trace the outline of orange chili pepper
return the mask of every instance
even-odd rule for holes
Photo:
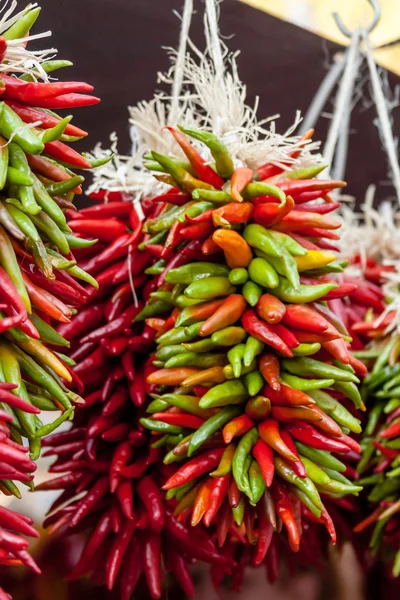
[[[240,204],[236,203],[230,203],[217,209],[212,212],[212,219],[215,226],[222,226],[227,223],[234,224],[247,223],[252,216],[254,209],[254,205],[249,202],[244,202]]]
[[[234,324],[236,322],[240,319],[246,308],[246,302],[241,294],[232,294],[226,298],[218,309],[204,322],[199,331],[200,336],[208,336],[217,331]]]
[[[230,194],[233,200],[237,202],[242,202],[243,200],[241,193],[245,188],[248,184],[252,182],[254,175],[253,171],[249,168],[245,167],[240,167],[233,172],[231,179],[231,189]]]
[[[226,261],[230,269],[241,267],[247,267],[251,261],[253,257],[250,247],[240,234],[233,230],[219,229],[213,233],[212,239],[224,252]]]
[[[287,446],[283,440],[280,435],[278,421],[271,419],[267,419],[258,425],[258,429],[261,439],[274,450],[284,458],[290,461],[297,461],[297,457],[293,453]]]
[[[24,280],[29,296],[33,304],[51,318],[63,323],[69,323],[72,316],[72,313],[66,305],[46,290],[43,289],[32,283],[32,282],[23,271],[22,276]]]
[[[342,338],[338,338],[328,342],[323,343],[321,346],[335,358],[344,364],[350,364],[351,356],[347,348],[346,342]]]
[[[251,429],[254,425],[253,420],[245,414],[244,414],[231,420],[228,424],[223,427],[222,433],[225,443],[228,444],[231,442],[234,437],[243,435]]]
[[[168,385],[173,386],[180,385],[184,379],[199,372],[199,369],[188,367],[176,367],[178,368],[163,369],[157,370],[150,374],[147,378],[147,384],[152,385]]]
[[[196,386],[203,383],[223,383],[226,379],[224,372],[224,367],[220,366],[217,366],[202,370],[195,374],[190,376],[183,381],[182,384],[185,388],[186,387]]]
[[[270,294],[263,294],[260,298],[256,306],[256,310],[259,316],[265,321],[270,324],[275,324],[279,323],[282,319],[286,311],[286,306],[279,299],[274,296]]]
[[[281,385],[279,381],[280,371],[280,366],[279,361],[276,355],[269,353],[265,353],[260,357],[259,362],[259,368],[264,378],[268,383],[273,390],[278,391],[280,390]]]
[[[208,510],[210,506],[210,497],[214,482],[214,478],[208,478],[202,485],[198,491],[196,497],[193,508],[191,523],[192,526],[196,526],[202,519],[204,515]]]

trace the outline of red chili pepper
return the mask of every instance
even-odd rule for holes
[[[257,509],[257,517],[259,532],[258,531],[257,550],[254,559],[254,565],[257,566],[261,564],[264,560],[266,556],[272,540],[273,532],[273,528],[271,524],[268,519],[266,512],[264,498],[257,504],[256,511]]]
[[[273,203],[261,203],[256,206],[253,215],[253,220],[263,226],[267,228],[271,227],[281,222],[284,217],[293,211],[295,204],[293,199],[291,196],[287,196],[285,205],[281,207],[277,204]]]
[[[263,395],[267,396],[271,400],[272,404],[277,405],[290,405],[294,406],[299,405],[306,406],[315,405],[315,401],[309,396],[305,393],[299,390],[290,387],[281,383],[279,392],[274,390],[268,386],[265,386],[262,391]]]
[[[307,476],[306,470],[300,458],[299,454],[291,436],[287,431],[281,431],[281,436],[283,440],[292,453],[297,457],[297,461],[290,461],[290,465],[293,470],[299,477],[304,478]]]
[[[253,455],[260,467],[265,483],[268,488],[271,486],[273,481],[275,468],[274,469],[273,453],[271,447],[265,443],[262,439],[259,439],[255,445],[252,450]]]
[[[164,525],[164,510],[160,492],[158,485],[154,481],[151,476],[148,475],[140,480],[136,487],[137,492],[148,513],[151,529],[157,533],[161,532]]]
[[[126,310],[116,319],[97,329],[92,330],[89,334],[81,338],[80,342],[83,343],[92,342],[100,339],[104,337],[108,337],[122,331],[131,324],[136,315],[141,311],[142,307],[139,303],[139,306],[132,305]]]
[[[166,423],[191,429],[197,429],[203,425],[205,421],[199,417],[185,413],[183,414],[178,414],[170,413],[164,412],[166,413],[154,413],[152,416],[153,419]]]
[[[263,294],[260,298],[257,304],[256,309],[259,316],[265,321],[270,324],[276,324],[280,322],[282,318],[286,311],[286,307],[279,299],[274,296],[270,294]]]
[[[206,162],[197,151],[184,134],[172,127],[165,127],[174,137],[184,152],[194,170],[196,177],[205,182],[211,185],[217,189],[221,189],[225,182],[223,178],[216,173]]]
[[[296,456],[287,446],[283,440],[280,434],[279,425],[277,421],[272,419],[267,419],[259,424],[258,428],[261,439],[269,446],[284,458],[288,460],[293,462],[297,460]]]
[[[39,101],[42,108],[51,109],[62,109],[82,107],[98,104],[101,100],[96,97],[88,95],[76,93],[67,93],[69,94],[64,94],[51,98]],[[28,100],[24,100],[25,104],[36,106],[37,102]]]
[[[225,444],[229,444],[234,437],[244,435],[248,431],[254,426],[254,421],[247,416],[245,413],[235,418],[225,425],[222,432]]]
[[[45,143],[44,153],[59,161],[61,161],[70,164],[79,168],[87,169],[91,169],[91,163],[80,154],[72,148],[57,139],[56,141]]]
[[[277,513],[282,520],[287,530],[290,548],[294,552],[298,552],[300,547],[300,535],[293,512],[293,507],[286,487],[277,482],[272,489],[272,492]]]
[[[316,431],[311,425],[304,423],[298,423],[294,424],[287,424],[285,428],[297,440],[317,449],[326,450],[341,453],[349,453],[349,447],[343,443],[336,440],[333,440]]]
[[[115,219],[77,219],[69,222],[69,225],[73,231],[81,234],[88,235],[94,238],[97,238],[103,241],[112,241],[126,233],[126,225]]]
[[[228,492],[229,487],[230,475],[228,474],[221,477],[217,477],[213,480],[213,484],[210,493],[209,506],[204,515],[203,521],[208,528],[218,512]]]
[[[279,181],[278,186],[288,195],[297,196],[298,194],[302,194],[306,192],[311,192],[325,190],[332,190],[332,189],[345,187],[346,183],[342,181],[328,180],[310,179],[308,180],[291,180],[280,182]]]
[[[256,170],[259,176],[260,180],[264,180],[278,174],[282,173],[284,171],[284,167],[293,163],[283,162],[279,166],[271,163],[267,163],[257,168]],[[301,153],[306,142],[311,138],[314,133],[314,129],[311,129],[306,132],[303,135],[300,139],[297,148],[292,150],[286,154],[293,159],[297,158]]]
[[[298,347],[301,344],[292,331],[286,327],[284,327],[281,322],[274,325],[268,325],[271,331],[275,333],[290,349]]]
[[[181,236],[185,239],[192,240],[196,240],[207,237],[212,234],[215,228],[212,222],[203,222],[205,223],[200,223],[184,227],[180,232]]]
[[[166,490],[174,488],[189,482],[203,474],[210,471],[218,465],[224,451],[224,448],[218,448],[209,450],[199,455],[185,464],[173,475],[168,480],[163,486],[163,489]]]
[[[250,202],[245,202],[241,203],[230,203],[212,211],[212,216],[214,224],[217,226],[227,222],[233,224],[238,224],[247,223],[252,217],[254,209],[254,205]]]
[[[128,521],[121,530],[115,539],[107,558],[106,564],[105,564],[107,588],[110,592],[113,588],[124,557],[124,555],[131,540],[135,529],[136,524],[132,521]]]
[[[340,202],[333,202],[329,204],[325,203],[323,204],[307,204],[307,206],[304,206],[301,204],[296,207],[296,211],[307,212],[312,212],[317,213],[321,215],[326,214],[332,212],[340,207]]]
[[[187,596],[190,598],[194,597],[195,592],[193,583],[191,575],[184,557],[177,551],[170,545],[166,558],[171,571],[173,572],[178,582]]]
[[[307,306],[302,304],[292,304],[286,306],[286,311],[282,318],[282,322],[291,328],[304,330],[317,333],[322,333],[328,330],[329,324],[326,319]]]
[[[279,379],[280,375],[280,366],[278,358],[274,355],[269,353],[264,353],[259,360],[259,368],[265,380],[266,380],[273,390],[279,391],[281,386]]]
[[[287,345],[272,329],[273,326],[259,320],[256,315],[254,310],[249,309],[242,315],[242,325],[250,335],[256,338],[279,351],[286,356],[292,357],[293,355],[292,351]]]

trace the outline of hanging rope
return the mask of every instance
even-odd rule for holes
[[[392,126],[389,115],[387,104],[376,64],[373,58],[371,46],[368,37],[368,33],[364,30],[363,37],[366,48],[366,55],[370,74],[370,78],[376,107],[378,116],[383,143],[388,156],[393,184],[395,188],[397,197],[400,204],[400,171],[395,140],[393,135]]]
[[[222,78],[224,74],[224,62],[218,25],[218,6],[215,0],[206,0],[206,9],[204,18],[205,20],[205,31],[207,46],[210,52],[210,56],[214,65],[215,71],[216,79]]]
[[[185,2],[182,17],[180,34],[178,51],[175,64],[174,77],[171,92],[172,100],[171,98],[170,111],[168,117],[168,123],[174,125],[175,125],[179,114],[179,109],[180,97],[182,89],[184,74],[185,57],[189,38],[189,33],[193,12],[193,0],[185,0]]]

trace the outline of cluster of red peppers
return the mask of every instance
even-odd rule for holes
[[[74,402],[83,402],[74,389],[73,361],[59,351],[70,345],[56,332],[55,325],[69,322],[89,293],[77,280],[83,280],[97,287],[95,280],[77,265],[72,250],[95,243],[73,234],[67,223],[65,212],[73,208],[74,195],[82,193],[81,185],[84,179],[73,172],[76,168],[88,169],[95,165],[65,143],[80,139],[88,134],[70,123],[72,116],[61,118],[50,109],[77,107],[96,102],[97,98],[80,93],[93,90],[88,84],[77,82],[38,82],[34,78],[71,64],[66,61],[50,60],[41,64],[41,72],[31,69],[31,75],[0,74],[0,101],[0,494],[21,496],[17,482],[33,489],[33,475],[40,452],[42,438],[68,419],[73,419]],[[25,564],[35,570],[39,569],[27,552],[28,541],[23,536],[36,536],[30,519],[1,507],[0,512],[0,564]],[[0,38],[0,58],[6,66],[8,43],[20,40],[22,44],[39,13],[40,8],[28,7]],[[61,414],[45,425],[40,418],[46,410]],[[0,589],[0,599],[10,598]]]
[[[369,515],[354,528],[356,533],[364,531],[369,532],[369,549],[373,556],[384,560],[396,578],[400,573],[400,391],[400,340],[397,328],[398,312],[386,304],[381,286],[396,269],[392,266],[380,264],[373,260],[362,261],[358,256],[353,260],[362,272],[362,279],[357,280],[357,297],[353,298],[351,305],[338,307],[343,319],[348,322],[353,340],[354,354],[364,361],[370,372],[362,381],[361,393],[368,410],[361,443],[362,457],[356,469],[362,478],[358,482],[368,491],[367,498]]]
[[[236,166],[223,143],[209,132],[190,130],[184,132],[208,148],[214,164],[207,162],[181,131],[169,127],[188,161],[151,153],[146,164],[171,186],[163,195],[143,200],[144,224],[139,223],[134,209],[123,194],[100,192],[92,196],[101,203],[76,213],[68,224],[76,232],[101,239],[99,245],[76,252],[80,266],[97,279],[100,289],[88,291],[87,306],[58,332],[70,341],[76,374],[85,389],[86,404],[77,408],[74,426],[68,432],[51,436],[45,442],[57,459],[50,471],[64,474],[42,485],[41,489],[64,489],[46,522],[52,530],[86,531],[89,538],[72,575],[91,574],[92,580],[112,588],[119,584],[122,599],[127,600],[143,572],[153,599],[162,595],[163,570],[173,573],[189,596],[194,592],[187,566],[194,560],[208,561],[215,586],[231,574],[234,587],[239,589],[246,566],[265,564],[271,581],[278,577],[280,555],[291,564],[318,563],[328,544],[321,523],[336,543],[335,524],[351,535],[339,510],[356,510],[355,500],[344,496],[360,493],[355,467],[360,458],[360,446],[353,437],[362,431],[354,410],[365,407],[358,390],[359,378],[366,375],[366,366],[349,351],[351,338],[331,304],[357,291],[356,283],[336,281],[346,263],[335,258],[338,222],[325,216],[338,207],[328,193],[344,183],[314,178],[324,166],[296,169],[266,164],[256,170]],[[301,145],[289,155],[295,159],[303,150]]]

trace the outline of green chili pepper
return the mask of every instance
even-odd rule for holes
[[[291,387],[293,387],[301,391],[305,391],[306,392],[332,386],[335,383],[333,379],[304,379],[290,374],[282,371],[281,375],[281,379]]]
[[[369,465],[370,461],[376,450],[374,445],[373,440],[364,439],[361,443],[362,452],[361,459],[357,466],[357,472],[362,473]]]
[[[157,398],[150,402],[147,407],[146,410],[147,413],[152,414],[159,412],[162,412],[166,410],[170,407],[169,403],[165,401],[160,398]]]
[[[321,516],[321,510],[317,508],[307,495],[301,490],[295,486],[289,485],[290,490],[294,493],[294,494],[310,511],[313,514],[318,518],[322,517]]]
[[[14,483],[13,481],[9,480],[1,480],[0,483],[14,496],[19,499],[23,498],[18,488]]]
[[[282,251],[282,255],[280,258],[272,257],[268,257],[265,253],[260,250],[256,250],[256,254],[261,258],[267,259],[267,262],[269,262],[276,272],[278,274],[286,277],[292,286],[297,289],[300,283],[300,281],[297,264],[295,260],[283,246]],[[278,282],[279,284],[279,277]]]
[[[346,485],[353,485],[353,482],[351,481],[346,477],[342,474],[337,472],[337,471],[330,469],[326,467],[323,467],[323,471],[328,475],[329,479],[336,481],[337,481]]]
[[[45,187],[39,179],[35,175],[33,178],[33,192],[37,203],[53,220],[60,228],[69,232],[70,232],[70,229],[67,225],[65,216],[62,210],[48,193]]]
[[[187,351],[197,353],[209,352],[210,350],[214,350],[215,345],[210,338],[205,338],[196,342],[182,343],[182,347]]]
[[[279,283],[279,279],[277,274],[273,266],[268,263],[264,258],[253,258],[248,267],[248,272],[251,280],[260,285],[267,288],[273,288],[277,287]]]
[[[220,204],[224,204],[232,202],[233,200],[227,192],[215,190],[211,190],[199,188],[192,191],[192,198],[197,199],[209,200],[214,203]]]
[[[288,235],[284,233],[273,230],[269,230],[271,237],[278,243],[282,246],[293,256],[304,256],[308,254],[308,250],[299,244],[295,239]]]
[[[243,404],[248,397],[248,393],[242,382],[239,380],[231,380],[217,385],[213,387],[200,399],[199,404],[200,408],[208,408],[224,406],[231,404]]]
[[[281,364],[284,369],[295,375],[309,375],[323,378],[327,378],[341,381],[359,383],[360,380],[353,374],[332,365],[310,358],[304,357],[299,357],[301,358],[282,359]]]
[[[324,510],[318,491],[314,484],[309,477],[302,478],[296,475],[296,474],[281,458],[276,456],[274,459],[275,468],[278,474],[286,481],[297,487],[307,495],[317,508]]]
[[[171,425],[160,421],[156,421],[148,418],[141,418],[140,421],[141,425],[147,429],[161,433],[179,434],[182,430],[182,427]]]
[[[157,275],[161,274],[164,270],[166,265],[166,261],[161,259],[149,267],[145,270],[145,274],[153,275]]]
[[[156,401],[161,401],[168,404],[168,406],[174,406],[186,411],[187,412],[193,414],[202,418],[208,418],[210,412],[199,407],[199,399],[195,396],[191,396],[186,394],[168,393],[163,395]]]
[[[188,353],[178,355],[169,359],[165,365],[165,368],[171,368],[187,366],[199,367],[204,369],[216,366],[223,366],[226,362],[226,355],[222,353],[206,353],[186,352]]]
[[[272,196],[278,198],[280,201],[279,207],[283,207],[286,203],[286,195],[282,189],[277,186],[269,183],[262,181],[260,182],[255,182],[249,183],[246,187],[244,192],[246,197],[253,198],[260,196]]]
[[[71,406],[68,396],[57,382],[54,375],[52,376],[45,371],[38,363],[14,344],[12,344],[12,349],[22,370],[34,381],[39,385],[48,391],[51,395],[55,397],[65,409],[69,409]]]
[[[385,414],[389,414],[399,407],[400,405],[400,398],[394,398],[388,401],[384,406],[384,412]]]
[[[94,277],[93,277],[88,273],[79,267],[75,265],[75,266],[68,268],[67,271],[76,278],[84,281],[96,289],[98,289],[99,285]]]
[[[243,363],[245,367],[250,366],[254,359],[262,352],[264,348],[264,344],[256,338],[249,336],[246,341],[245,347],[243,355]]]
[[[316,401],[317,405],[333,418],[340,425],[347,428],[354,433],[360,433],[362,429],[361,426],[360,421],[353,416],[342,404],[325,392],[320,390],[310,391],[309,395]]]
[[[236,289],[229,281],[228,277],[211,276],[206,279],[194,281],[185,289],[184,294],[187,297],[197,299],[206,300],[218,297],[225,296],[235,293]]]
[[[246,226],[242,235],[246,242],[252,247],[259,249],[269,256],[280,258],[282,254],[282,245],[274,239],[269,230],[258,224],[251,224]]]
[[[312,355],[318,352],[321,348],[321,344],[317,342],[313,343],[302,343],[296,348],[292,348],[293,355],[296,356],[307,356]]]
[[[15,254],[13,247],[9,238],[3,227],[0,226],[0,263],[11,279],[28,312],[31,313],[31,305],[28,293],[27,292]]]
[[[161,300],[168,303],[172,306],[174,304],[172,300],[172,291],[160,290],[157,291],[150,294],[150,298],[153,300]]]
[[[302,462],[306,470],[307,476],[316,484],[328,484],[331,480],[328,474],[322,468],[318,466],[312,461],[304,456],[300,455],[301,462]]]
[[[41,10],[41,8],[39,7],[31,9],[29,4],[23,15],[6,31],[2,33],[2,37],[7,41],[24,38],[25,36],[30,30],[34,24],[38,17]]]
[[[247,303],[252,307],[256,306],[262,294],[262,290],[257,284],[252,281],[247,281],[244,285],[242,289],[242,294]]]
[[[19,145],[24,151],[30,154],[41,154],[44,148],[44,144],[35,134],[5,102],[0,102],[0,134],[7,139],[12,137],[13,141]]]
[[[242,327],[236,326],[229,326],[213,333],[211,337],[211,342],[216,346],[230,346],[234,345],[239,344],[243,341],[247,334],[247,333]]]
[[[199,335],[199,331],[204,321],[200,321],[186,327],[184,326],[180,327],[176,327],[168,331],[160,336],[157,341],[158,343],[158,350],[162,347],[184,343],[189,341],[195,338]]]
[[[364,429],[364,436],[372,436],[380,420],[381,415],[383,411],[385,404],[384,402],[378,402],[369,411],[367,424]]]
[[[210,418],[194,432],[189,443],[188,456],[189,457],[197,450],[216,432],[232,419],[241,413],[241,408],[234,406],[226,406]]]
[[[40,214],[35,215],[31,214],[30,215],[31,220],[38,229],[43,232],[48,239],[56,245],[60,252],[64,254],[68,254],[70,250],[68,242],[65,235],[59,228],[55,222],[43,211],[41,211]]]
[[[191,307],[202,303],[202,299],[194,299],[188,298],[182,294],[175,299],[175,304],[177,307],[182,309]]]
[[[323,467],[334,469],[336,471],[342,472],[346,471],[346,466],[329,452],[330,451],[316,449],[296,441],[295,444],[298,450],[301,455],[306,457],[311,460],[315,463]]]
[[[221,140],[218,139],[215,135],[210,132],[196,130],[178,126],[178,127],[182,132],[203,143],[208,147],[214,160],[217,173],[226,179],[230,178],[235,170],[233,162],[226,147]]]
[[[244,285],[247,281],[249,276],[248,271],[244,268],[235,268],[230,271],[228,276],[229,280],[232,284],[233,285]]]
[[[232,367],[234,378],[239,378],[241,374],[242,368],[242,360],[244,355],[245,345],[243,344],[237,344],[227,352],[227,357]]]
[[[252,450],[259,438],[258,428],[254,427],[245,434],[240,440],[234,453],[232,464],[232,472],[239,490],[245,493],[252,500],[252,495],[249,482],[247,477],[247,473],[245,470],[245,465],[246,461]]]
[[[342,393],[354,403],[354,405],[357,409],[363,406],[363,402],[358,388],[353,382],[336,381],[331,384],[333,388]],[[323,386],[326,387],[331,387],[329,386]]]
[[[145,250],[147,245],[150,244],[164,244],[165,241],[168,234],[167,231],[162,231],[160,232],[155,234],[155,235],[139,244],[138,248],[142,251]]]
[[[172,345],[164,346],[156,352],[156,359],[165,362],[174,356],[181,354],[186,352],[185,348],[180,344],[174,344]]]
[[[43,341],[54,345],[68,347],[70,346],[70,342],[64,338],[52,327],[35,314],[33,314],[29,317],[39,332],[41,341]]]
[[[46,186],[46,190],[49,195],[53,197],[54,196],[62,196],[67,193],[72,191],[84,182],[84,177],[80,176],[74,176],[69,179]]]
[[[396,376],[400,373],[400,363],[396,363],[396,364],[393,368],[388,365],[384,367],[378,372],[374,374],[370,373],[364,380],[364,382],[368,387],[368,392],[370,393],[379,388],[388,381],[392,381],[392,378]]]
[[[73,406],[67,410],[50,424],[45,425],[41,427],[36,430],[35,437],[43,437],[54,431],[56,429],[64,422],[72,416],[74,411]]]
[[[241,496],[239,502],[239,504],[235,507],[231,507],[233,519],[237,526],[239,527],[242,525],[244,517],[245,507],[245,502],[243,496]]]
[[[59,409],[50,398],[30,392],[29,395],[32,404],[41,410],[46,411],[58,411]]]
[[[257,361],[255,360],[247,367],[243,367],[241,371],[241,375],[243,376],[248,374],[255,370],[257,367]],[[225,366],[223,370],[225,375],[226,379],[231,379],[235,378],[234,372],[232,367],[230,364]]]
[[[221,264],[205,262],[197,262],[188,264],[175,268],[169,270],[166,275],[165,280],[167,283],[180,284],[189,284],[196,280],[212,277],[225,277],[229,275],[229,270],[227,266]]]
[[[284,302],[293,303],[308,303],[313,302],[326,295],[330,291],[337,288],[337,284],[329,283],[310,285],[304,285],[300,284],[297,289],[292,286],[289,281],[283,278],[280,278],[278,286],[274,290],[274,295]]]
[[[264,386],[264,380],[261,374],[258,370],[256,370],[244,376],[244,382],[250,396],[252,397],[257,395]]]
[[[9,155],[9,150],[8,145],[5,139],[0,136],[0,189],[4,188],[6,181],[8,177]]]
[[[327,484],[318,484],[318,489],[322,491],[322,492],[334,494],[343,495],[351,494],[358,495],[359,492],[362,491],[362,487],[355,485],[350,485],[339,482],[339,481],[332,480]]]
[[[251,493],[251,497],[250,504],[255,507],[261,499],[266,489],[266,485],[260,468],[256,460],[253,459],[250,465],[249,472],[249,480]]]
[[[160,315],[170,311],[171,309],[171,305],[170,303],[160,299],[152,299],[147,302],[145,306],[140,313],[138,313],[134,319],[134,322],[140,322],[146,319],[156,315]]]
[[[371,492],[368,497],[368,501],[372,503],[377,503],[396,493],[400,490],[400,479],[394,479],[386,478],[376,486],[374,488]]]
[[[26,175],[16,168],[12,166],[8,166],[6,170],[6,177],[8,185],[27,186],[33,186],[33,181],[32,177]]]
[[[188,203],[180,207],[174,207],[166,213],[162,213],[160,216],[155,219],[149,220],[145,222],[143,229],[144,233],[148,233],[152,234],[163,233],[171,228],[174,223],[180,215],[185,213],[191,203]]]

